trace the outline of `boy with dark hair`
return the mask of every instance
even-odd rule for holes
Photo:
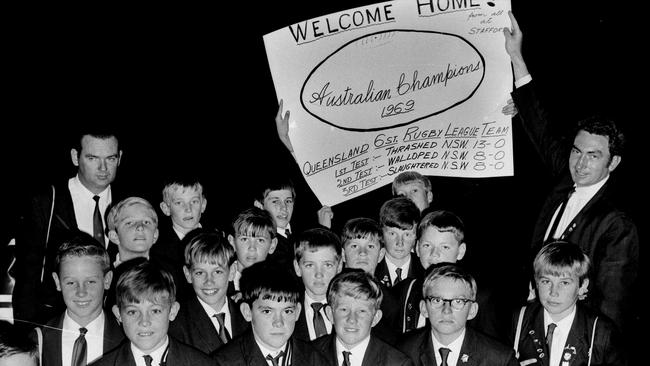
[[[518,358],[522,364],[539,363],[581,365],[593,364],[600,365],[626,365],[626,358],[622,348],[620,336],[614,324],[606,317],[590,310],[578,301],[585,298],[588,293],[590,261],[578,245],[562,241],[555,241],[544,246],[534,259],[534,274],[537,291],[537,300],[521,309],[517,322],[513,329],[515,342],[514,346],[518,353]]]
[[[293,259],[292,231],[291,222],[296,196],[296,192],[293,183],[288,179],[279,179],[269,178],[269,180],[264,181],[265,185],[259,191],[259,195],[254,199],[254,206],[265,210],[270,213],[275,223],[277,234],[277,247],[269,257],[281,265],[286,265],[290,266]]]
[[[342,252],[340,240],[336,234],[328,229],[322,228],[313,228],[300,233],[297,237],[294,248],[295,258],[293,263],[296,274],[300,277],[305,288],[302,301],[302,310],[294,331],[294,337],[307,341],[313,340],[323,335],[331,333],[332,325],[326,316],[325,309],[327,302],[327,288],[331,280],[342,268]]]
[[[268,255],[273,253],[276,249],[277,243],[277,238],[276,224],[270,213],[262,209],[255,207],[246,209],[236,216],[232,224],[233,234],[228,236],[228,240],[235,250],[236,256],[236,261],[235,272],[232,282],[232,286],[229,285],[228,295],[232,296],[240,291],[239,281],[243,270],[258,262],[266,260]]]
[[[142,258],[135,258],[133,263],[123,263],[127,268],[118,279],[116,289],[116,304],[112,309],[114,314],[121,323],[129,342],[125,342],[113,351],[103,356],[94,366],[143,365],[167,365],[181,366],[212,365],[213,361],[205,354],[168,336],[169,321],[174,320],[179,309],[179,305],[176,301],[176,289],[172,276],[168,273],[149,261]]]
[[[371,333],[371,329],[378,324],[382,316],[381,305],[383,295],[380,285],[371,274],[358,269],[356,270],[347,270],[335,276],[330,283],[327,293],[328,303],[326,312],[335,329],[334,333],[317,339],[312,343],[329,359],[330,364],[341,365],[371,365],[376,366],[413,365],[408,357]]]
[[[76,365],[80,362],[87,363],[99,358],[119,345],[124,338],[122,329],[111,314],[106,314],[103,309],[105,291],[109,289],[112,279],[107,251],[91,235],[79,231],[73,238],[64,241],[58,249],[55,259],[55,270],[52,274],[57,290],[61,292],[66,308],[63,314],[52,319],[43,327],[34,330],[42,334],[36,338],[42,339],[42,365]]]
[[[379,220],[383,234],[384,245],[386,250],[384,259],[378,265],[374,273],[376,278],[385,286],[392,287],[405,278],[421,278],[424,271],[416,254],[411,251],[417,240],[417,226],[420,219],[420,212],[414,202],[405,197],[396,197],[385,202],[380,208]]]
[[[240,305],[240,309],[245,319],[251,323],[251,329],[213,353],[218,365],[236,366],[241,365],[326,365],[327,363],[323,356],[309,344],[292,336],[297,318],[301,310],[299,286],[294,276],[273,262],[259,262],[243,270],[241,281],[242,301]]]
[[[193,288],[194,296],[190,296],[181,303],[181,307],[176,318],[170,325],[169,334],[180,341],[209,354],[225,344],[248,328],[248,324],[242,316],[236,304],[227,297],[228,282],[234,277],[235,255],[234,249],[220,233],[201,229],[195,229],[190,237],[186,237],[187,241],[184,254],[185,262],[183,269],[186,280]]]
[[[509,366],[519,366],[513,350],[491,338],[466,326],[467,320],[474,318],[479,309],[476,299],[477,288],[476,283],[472,275],[457,264],[449,263],[444,263],[432,269],[425,278],[422,291],[424,296],[419,305],[422,313],[428,318],[429,326],[406,334],[396,347],[409,355],[415,364],[425,366],[445,365],[449,364],[456,365],[466,364],[492,366],[504,365]]]

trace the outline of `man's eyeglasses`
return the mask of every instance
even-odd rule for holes
[[[432,308],[437,309],[442,308],[445,303],[449,303],[450,307],[454,310],[458,311],[463,309],[467,303],[475,302],[474,300],[461,298],[446,299],[439,297],[430,296],[425,298]]]

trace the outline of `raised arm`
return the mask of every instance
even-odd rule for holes
[[[276,125],[278,136],[282,142],[295,159],[296,159],[294,151],[288,134],[289,130],[289,125],[290,111],[288,110],[283,114],[283,100],[281,99],[279,104],[279,108],[275,118]]]
[[[511,21],[512,29],[505,27],[503,31],[505,38],[505,45],[506,51],[510,57],[513,67],[515,81],[529,74],[522,54],[522,45],[523,35],[515,18],[511,10],[508,13]]]

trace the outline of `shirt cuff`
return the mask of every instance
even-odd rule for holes
[[[532,81],[532,76],[529,74],[526,75],[516,80],[515,81],[515,88],[518,88],[523,86]]]

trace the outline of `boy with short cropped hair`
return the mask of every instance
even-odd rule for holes
[[[130,342],[125,342],[113,351],[105,355],[93,365],[95,366],[118,365],[156,365],[163,364],[179,366],[209,365],[213,363],[207,355],[168,336],[169,321],[174,320],[179,309],[179,305],[176,301],[176,289],[172,276],[167,272],[148,260],[143,259],[133,265],[129,265],[117,281],[116,292],[116,303],[112,310],[118,321],[122,323],[124,331]]]
[[[384,259],[378,265],[374,273],[376,278],[387,287],[393,287],[399,282],[407,278],[420,278],[424,271],[416,254],[412,251],[417,239],[417,226],[420,219],[420,212],[414,202],[405,197],[397,197],[387,201],[381,206],[379,220],[383,234],[383,239],[386,250]]]
[[[296,273],[301,279],[305,289],[302,301],[302,310],[294,331],[294,337],[307,341],[313,340],[323,335],[331,333],[332,325],[325,313],[325,307],[327,303],[327,288],[331,279],[342,270],[342,252],[340,240],[336,234],[329,229],[321,228],[312,228],[301,233],[297,236],[294,247],[295,257],[293,264]]]
[[[194,296],[189,296],[183,302],[175,320],[170,325],[169,334],[180,341],[209,354],[225,344],[248,328],[248,324],[242,316],[236,304],[227,297],[228,282],[234,277],[235,255],[234,249],[220,233],[203,229],[196,229],[188,240],[184,250],[185,264],[183,269],[186,280],[193,288]]]
[[[240,291],[239,280],[244,269],[256,263],[266,260],[268,255],[273,253],[276,249],[277,243],[277,234],[275,222],[270,213],[262,209],[255,207],[246,209],[236,216],[232,224],[233,234],[228,236],[228,240],[235,250],[236,256],[236,260],[235,273],[227,295],[231,296]]]
[[[108,236],[111,241],[118,245],[119,251],[114,266],[116,267],[122,262],[135,257],[144,257],[149,258],[150,250],[158,238],[159,233],[158,228],[158,217],[153,207],[146,199],[138,197],[129,197],[121,201],[111,208],[107,216]]]
[[[424,366],[430,366],[450,364],[460,365],[464,364],[497,366],[501,365],[514,366],[519,365],[512,349],[488,336],[474,330],[470,327],[466,327],[467,320],[474,318],[479,311],[479,307],[476,302],[477,286],[473,276],[459,265],[452,263],[444,263],[431,269],[424,280],[422,291],[424,296],[419,305],[422,313],[428,318],[429,326],[407,333],[396,347],[408,355],[414,363]]]
[[[423,216],[429,207],[433,200],[432,186],[429,179],[416,171],[405,171],[395,177],[392,183],[392,192],[394,196],[402,196],[406,197],[415,203]]]
[[[43,327],[36,330],[42,332],[42,365],[76,365],[77,360],[89,363],[99,358],[119,345],[124,338],[122,329],[111,314],[106,314],[103,309],[105,290],[108,290],[112,280],[112,274],[106,249],[89,234],[79,232],[59,246],[55,260],[56,272],[52,273],[57,290],[61,292],[66,308],[64,313],[52,319]],[[85,353],[81,344],[85,344]]]
[[[327,365],[326,361],[322,355],[308,343],[292,337],[296,321],[301,311],[299,286],[294,276],[274,262],[260,262],[254,264],[243,271],[241,281],[242,301],[240,305],[240,309],[245,319],[251,323],[251,329],[213,353],[218,365],[238,366],[243,365]]]
[[[361,217],[348,220],[344,225],[342,232],[343,257],[346,268],[357,269],[361,269],[370,275],[374,275],[377,265],[383,258],[385,254],[385,249],[383,246],[383,233],[378,223],[374,220]],[[386,286],[381,284],[383,295],[383,300],[381,303],[382,317],[380,323],[372,329],[373,333],[386,342],[393,345],[397,338],[396,328],[399,303],[397,301]]]
[[[581,365],[593,364],[600,365],[623,365],[627,362],[619,334],[614,324],[605,316],[589,309],[577,301],[585,298],[588,292],[589,280],[590,260],[577,244],[560,241],[556,241],[546,245],[539,251],[534,260],[534,275],[538,298],[517,312],[516,321],[512,328],[513,339],[519,339],[514,344],[519,359],[522,364],[540,363],[547,362],[552,365],[560,364]]]
[[[160,208],[165,217],[161,218],[158,226],[160,234],[156,243],[151,249],[151,256],[166,269],[172,272],[175,279],[181,280],[177,285],[180,300],[187,293],[192,293],[184,284],[184,277],[182,269],[184,264],[184,247],[182,241],[187,234],[195,229],[202,227],[201,219],[207,205],[204,189],[197,176],[186,174],[176,174],[165,181],[162,191],[162,200],[160,204]]]
[[[277,234],[277,246],[274,252],[271,252],[270,259],[275,261],[281,265],[285,265],[290,266],[293,260],[293,255],[292,232],[296,232],[291,226],[291,221],[293,213],[296,196],[296,192],[292,181],[288,179],[284,179],[280,177],[267,177],[263,182],[263,187],[259,190],[259,194],[255,197],[254,206],[269,212],[275,223]]]
[[[332,279],[327,292],[328,304],[326,312],[335,329],[334,333],[317,339],[313,343],[329,360],[330,364],[391,366],[396,365],[413,365],[408,357],[371,333],[371,329],[379,323],[382,316],[381,305],[383,294],[380,285],[372,275],[359,269],[344,270]]]

